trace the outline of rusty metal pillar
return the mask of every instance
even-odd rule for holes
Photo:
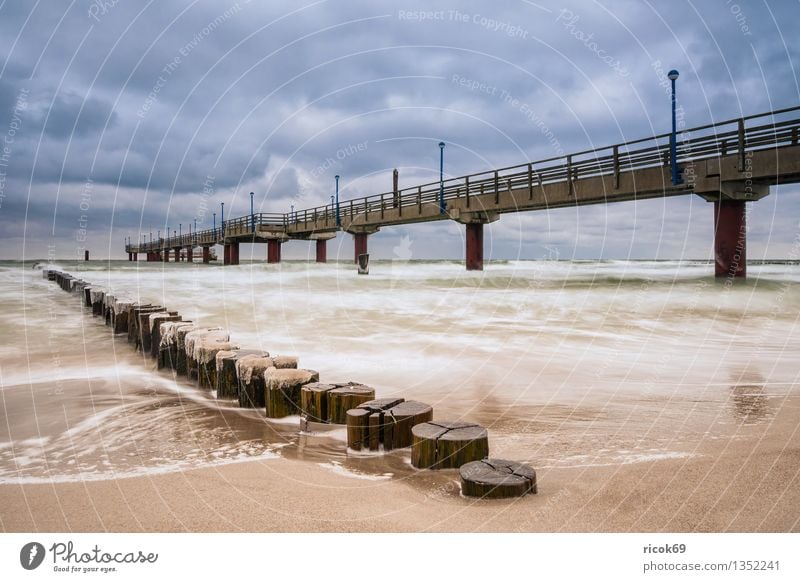
[[[133,253],[133,261],[136,262],[138,261],[138,253]],[[89,260],[88,255],[88,251],[86,251],[85,260],[87,261]]]
[[[163,260],[163,262],[169,262],[170,254],[170,250],[168,249],[164,249]]]
[[[230,245],[230,265],[239,265],[239,242],[231,242]]]
[[[466,270],[483,270],[483,223],[470,223],[466,225]]]
[[[193,261],[193,248],[191,247],[187,247],[187,262],[192,263]]]
[[[267,242],[267,263],[280,263],[281,259],[281,241],[278,239],[269,239]]]
[[[128,255],[128,261],[132,261],[132,253],[129,252]]]
[[[210,247],[206,246],[202,247],[202,259],[204,264],[208,264],[210,261]]]
[[[316,242],[316,263],[327,263],[327,240],[323,239],[317,239]]]
[[[353,233],[354,239],[354,263],[358,264],[358,259],[359,255],[368,253],[368,234],[364,232]]]
[[[85,250],[84,256],[84,260],[87,261],[89,261],[89,250]]]
[[[175,256],[175,262],[180,262],[181,259],[180,254],[180,247],[176,247],[174,250]]]
[[[714,202],[714,230],[715,277],[720,278],[746,277],[746,204],[743,200],[722,199]]]

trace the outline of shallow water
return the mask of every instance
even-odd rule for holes
[[[300,357],[300,366],[318,370],[323,381],[358,381],[375,387],[379,396],[400,395],[432,404],[437,419],[469,419],[489,427],[491,454],[533,463],[537,467],[586,467],[690,456],[747,435],[750,428],[768,423],[784,397],[799,392],[800,268],[796,263],[749,266],[749,280],[728,286],[709,277],[712,267],[702,262],[572,261],[512,261],[487,264],[484,273],[466,272],[458,262],[372,262],[370,276],[357,276],[351,264],[255,263],[234,267],[124,262],[57,263],[59,268],[117,292],[165,306],[202,325],[225,327],[240,346]],[[411,474],[407,450],[381,456],[347,453],[343,430],[298,435],[296,419],[270,423],[260,411],[244,411],[163,372],[81,308],[77,297],[63,292],[28,264],[0,262],[0,331],[5,339],[0,358],[0,482],[38,482],[124,477],[278,456],[298,458],[356,478],[383,479]]]

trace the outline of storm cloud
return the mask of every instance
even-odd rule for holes
[[[97,256],[123,257],[123,240],[195,224],[208,227],[224,201],[226,217],[249,213],[249,192],[254,191],[257,211],[282,212],[327,203],[340,173],[343,199],[388,191],[393,167],[399,169],[402,188],[438,177],[438,141],[446,141],[446,175],[460,175],[666,132],[669,128],[669,96],[663,84],[664,70],[679,68],[679,100],[687,127],[796,105],[800,96],[796,26],[800,8],[793,2],[634,2],[630,1],[541,3],[519,0],[504,2],[254,2],[79,0],[73,3],[4,3],[0,9],[0,136],[7,148],[0,184],[0,228],[3,258],[42,257],[54,246],[58,256],[71,257],[85,245]],[[711,245],[711,209],[701,198],[682,198],[508,215],[487,228],[487,255],[494,258],[708,258]],[[786,185],[752,206],[749,257],[784,257],[800,223],[799,188]],[[376,258],[461,258],[464,233],[458,225],[437,223],[384,229],[369,242]],[[284,247],[286,258],[307,257],[309,245],[297,241]],[[348,235],[340,234],[334,248],[348,258],[352,251]],[[89,233],[86,242],[76,240],[83,228]]]

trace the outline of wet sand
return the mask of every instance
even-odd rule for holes
[[[771,421],[744,428],[736,439],[706,444],[691,458],[658,460],[611,466],[538,469],[539,494],[512,501],[471,500],[460,497],[456,472],[414,472],[401,479],[374,480],[335,472],[328,466],[296,459],[276,458],[152,476],[78,483],[0,485],[3,531],[215,532],[222,531],[307,532],[374,532],[471,531],[526,532],[552,531],[583,532],[611,531],[800,532],[800,398],[784,398]]]

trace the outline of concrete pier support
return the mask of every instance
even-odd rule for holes
[[[163,254],[163,262],[169,262],[170,249],[164,249]]]
[[[224,265],[239,265],[239,242],[232,242],[224,245]]]
[[[368,233],[364,232],[358,232],[353,234],[354,238],[354,263],[358,264],[358,259],[359,255],[368,253]]]
[[[319,239],[316,242],[316,263],[327,263],[327,240]]]
[[[267,242],[267,263],[280,263],[281,259],[281,247],[282,241],[279,239],[269,239]]]
[[[466,270],[483,270],[483,223],[471,223],[466,225]]]
[[[499,219],[499,214],[485,211],[471,212],[462,212],[457,209],[453,209],[450,214],[453,219],[461,223],[466,225],[465,248],[466,270],[483,270],[484,258],[484,225],[495,221]]]
[[[175,257],[174,260],[176,262],[180,262],[181,258],[180,257],[180,248],[178,247],[177,246],[174,250]]]
[[[210,261],[210,247],[206,246],[202,247],[202,259],[204,264],[208,264]]]
[[[132,261],[132,253],[129,252],[128,255],[128,261]]]
[[[715,277],[719,278],[746,277],[746,213],[745,200],[723,199],[714,202],[714,231]]]
[[[193,261],[193,248],[191,247],[187,247],[187,262],[192,263]]]

